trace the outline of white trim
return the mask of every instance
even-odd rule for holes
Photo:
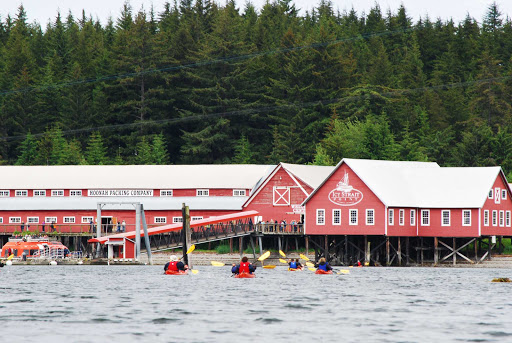
[[[496,210],[492,210],[492,226],[494,227],[498,226],[498,211]]]
[[[164,217],[160,216],[157,216],[159,217],[154,217],[154,224],[166,224],[167,222],[167,217],[163,216]]]
[[[59,197],[64,196],[64,190],[51,190],[51,196],[54,197]]]
[[[509,210],[508,209],[505,213],[505,226],[507,227],[511,227],[511,211]]]
[[[206,197],[209,196],[209,189],[196,189],[196,196]]]
[[[57,223],[57,217],[45,217],[45,223],[49,224],[53,223]]]
[[[46,190],[33,190],[33,197],[45,197],[46,195]]]
[[[82,190],[70,190],[69,192],[69,196],[74,196],[79,197],[83,195],[82,192]]]
[[[366,209],[366,224],[367,226],[371,226],[375,225],[375,210],[373,209]],[[369,220],[369,216],[368,215],[370,211],[372,214],[372,223],[369,223],[368,218]]]
[[[316,209],[316,225],[325,225],[326,220],[325,209]],[[321,222],[320,220],[321,218]]]
[[[399,224],[400,226],[404,226],[405,224],[405,210],[403,209],[399,209]]]
[[[39,217],[35,216],[36,217],[32,216],[31,217],[27,217],[27,224],[38,224],[39,222]]]
[[[502,200],[506,200],[507,198],[507,191],[506,189],[502,189],[502,193],[501,198]]]
[[[416,210],[411,208],[409,217],[410,221],[410,226],[416,226]]]
[[[482,227],[481,213],[482,209],[480,208],[479,207],[478,214],[478,235],[481,236],[481,225]]]
[[[0,224],[4,223],[3,222],[3,217],[0,217]]]
[[[63,218],[63,223],[68,224],[73,224],[77,221],[75,221],[75,217],[73,216],[66,216],[64,217]]]
[[[173,223],[182,223],[183,221],[183,217],[173,217]]]
[[[450,226],[451,224],[451,214],[450,210],[441,210],[441,226]],[[445,219],[444,214],[447,213],[448,215],[447,220],[448,218],[448,223],[445,223],[444,220]]]
[[[10,197],[10,190],[0,190],[0,197]]]
[[[289,186],[274,186],[273,189],[272,193],[273,197],[273,206],[290,206],[291,202],[290,201],[291,195],[290,197],[291,192]],[[277,202],[281,200],[285,201],[283,202],[285,203],[278,204]],[[284,190],[284,192],[282,193],[277,192],[277,190]],[[277,201],[276,198],[276,193],[278,196]],[[287,196],[287,199],[284,197]]]
[[[504,227],[505,225],[504,210],[499,210],[499,227]]]
[[[493,196],[494,190],[491,188],[489,191],[488,195],[488,199],[493,199]]]
[[[306,198],[309,194],[306,191],[293,175],[293,173],[289,172],[284,166],[283,168],[285,171],[295,183],[296,183],[306,196]]]
[[[487,227],[488,225],[489,227],[490,219],[490,215],[489,210],[484,210],[484,216],[483,225]]]
[[[388,219],[389,217],[388,224],[391,226],[395,225],[394,224],[394,209],[388,209]]]
[[[12,224],[21,224],[21,217],[9,217],[9,223]]]
[[[341,224],[341,209],[333,209],[332,212],[332,225],[340,226]],[[335,222],[336,214],[335,216],[336,211],[338,214],[338,223]]]
[[[349,225],[358,225],[358,209],[349,209]],[[352,221],[352,216],[353,210],[355,213],[355,218],[356,220],[354,224]]]
[[[501,189],[498,187],[496,187],[495,190],[495,194],[494,198],[495,204],[500,204],[501,202]]]
[[[28,195],[28,190],[15,190],[15,197],[27,197]]]
[[[471,226],[472,222],[472,214],[471,210],[467,209],[463,209],[462,212],[462,226]],[[465,216],[466,213],[469,213],[469,223],[466,224],[465,221],[466,217]]]
[[[163,189],[161,190],[160,191],[160,197],[172,197],[173,195],[173,190],[171,189]]]
[[[244,189],[233,189],[233,196],[246,196],[246,190]]]
[[[423,209],[420,211],[421,215],[421,219],[420,217],[421,222],[421,226],[430,226],[430,210],[424,209]],[[424,213],[428,214],[427,215],[426,220],[427,218],[427,222],[425,225],[423,218],[424,220]]]
[[[82,216],[81,219],[81,223],[84,224],[90,224],[90,221],[93,221],[94,224],[94,217],[92,216]]]

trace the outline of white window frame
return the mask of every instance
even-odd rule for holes
[[[421,226],[430,226],[430,210],[422,209],[421,212]],[[428,220],[427,221],[427,223],[425,223],[424,219]],[[423,215],[426,214],[426,217]]]
[[[205,197],[209,196],[209,189],[196,189],[196,196],[201,196]]]
[[[291,190],[290,192],[290,187],[284,186],[274,186],[273,189],[273,206],[290,206],[290,196]],[[275,191],[279,189],[280,190],[284,190],[283,194]],[[277,203],[282,200],[284,201],[284,203]],[[278,196],[277,200],[276,198],[276,193]]]
[[[501,198],[502,200],[506,200],[507,198],[507,191],[506,189],[502,189],[502,193]]]
[[[505,214],[505,221],[506,227],[511,227],[511,211],[509,210],[507,210]]]
[[[69,192],[69,196],[80,197],[82,196],[82,190],[70,190]]]
[[[450,226],[451,224],[451,214],[450,210],[442,210],[441,213],[441,226]],[[445,214],[447,214],[448,223],[445,223]]]
[[[0,190],[0,197],[10,197],[10,190]]]
[[[158,216],[160,217],[154,217],[154,224],[166,224],[167,222],[167,217],[162,217]]]
[[[183,221],[183,217],[173,217],[173,223],[182,223]]]
[[[493,210],[492,213],[492,226],[494,226],[494,227],[498,225],[498,212],[497,210]]]
[[[233,189],[233,196],[246,196],[246,190],[244,189]]]
[[[501,202],[501,189],[498,187],[496,187],[495,190],[495,194],[494,198],[495,204],[500,204]]]
[[[21,217],[9,217],[9,223],[12,224],[21,224]]]
[[[500,210],[499,213],[499,227],[503,227],[505,226],[504,215],[504,210]]]
[[[34,190],[33,193],[33,197],[45,197],[46,195],[46,190]]]
[[[63,217],[63,223],[66,224],[75,224],[76,222],[76,220],[74,216],[67,216]]]
[[[485,226],[489,226],[489,210],[484,210],[484,220],[483,225]]]
[[[49,224],[53,223],[57,223],[57,217],[45,217],[45,223]]]
[[[64,190],[51,190],[51,196],[54,197],[60,197],[64,196]]]
[[[203,216],[192,216],[191,219],[191,221],[196,220],[202,220],[203,218]]]
[[[90,223],[92,220],[94,224],[94,217],[90,216],[82,216],[81,219],[81,223],[84,224],[90,224]]]
[[[358,209],[350,209],[349,212],[349,225],[358,225]],[[352,215],[354,212],[355,214],[355,222],[352,221],[353,216]]]
[[[492,189],[490,189],[488,195],[488,199],[493,199],[493,194],[494,190]]]
[[[341,209],[333,209],[332,212],[332,225],[340,226],[341,224]],[[337,217],[337,221],[336,223],[336,219]]]
[[[325,225],[326,218],[325,217],[325,209],[316,209],[316,225]]]
[[[39,222],[39,217],[27,217],[27,223],[30,224],[38,224]]]
[[[0,224],[3,224],[3,217],[0,217]]]
[[[415,226],[416,224],[416,211],[415,209],[411,209],[410,212],[410,224],[411,226]]]
[[[405,220],[404,218],[405,214],[405,210],[404,209],[400,209],[399,212],[399,224],[400,226],[404,226]]]
[[[160,196],[163,197],[172,197],[173,195],[173,190],[167,189],[165,190],[160,190]]]
[[[394,225],[394,209],[389,209],[388,212],[388,225]]]
[[[471,226],[472,222],[472,219],[471,210],[465,209],[463,210],[462,211],[462,226]],[[466,219],[469,219],[469,222],[466,222]],[[466,214],[468,214],[468,217],[466,217]]]
[[[366,224],[367,226],[371,226],[375,225],[375,210],[373,209],[366,209]],[[369,220],[371,217],[371,223]],[[368,214],[372,213],[371,214],[371,215]]]
[[[15,190],[15,197],[27,197],[28,195],[28,190]]]

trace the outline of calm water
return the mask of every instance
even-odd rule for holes
[[[230,277],[228,267],[197,267],[199,274],[187,276],[167,276],[162,274],[162,266],[11,266],[0,269],[2,335],[3,341],[16,342],[23,338],[36,342],[231,342],[239,341],[264,342],[334,342],[468,342],[500,342],[512,340],[512,284],[489,282],[495,277],[512,277],[512,269],[403,268],[351,268],[350,275],[315,275],[308,271],[292,273],[282,268],[259,270],[255,279],[235,279]]]

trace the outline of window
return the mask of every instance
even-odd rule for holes
[[[9,223],[21,223],[21,217],[9,217]]]
[[[10,191],[8,190],[0,190],[0,197],[9,197],[10,195]]]
[[[68,195],[73,196],[82,196],[82,190],[70,190],[70,194]]]
[[[288,187],[280,187],[274,186],[273,189],[273,205],[276,206],[290,206],[290,188]]]
[[[489,226],[489,210],[484,210],[484,226]]]
[[[424,226],[429,226],[430,224],[429,216],[430,212],[429,210],[421,210],[421,225]]]
[[[366,212],[366,225],[374,225],[375,221],[374,220],[374,209],[367,209]]]
[[[27,217],[27,223],[39,223],[39,217]]]
[[[167,218],[165,217],[154,217],[154,223],[157,224],[165,224],[167,222]]]
[[[209,196],[209,190],[207,189],[197,189],[196,192],[196,196]]]
[[[57,217],[45,217],[45,222],[48,223],[56,223],[57,221]]]
[[[62,190],[52,190],[51,193],[52,198],[54,196],[64,196],[64,191]]]
[[[357,225],[358,223],[358,210],[356,209],[351,209],[350,212],[350,220],[349,224],[352,225]]]
[[[507,198],[507,191],[506,189],[502,189],[502,197],[501,195],[502,200],[506,200]]]
[[[160,196],[163,197],[167,196],[168,197],[172,197],[173,195],[173,190],[160,190]]]
[[[34,190],[33,192],[33,196],[35,197],[39,197],[39,196],[43,197],[46,196],[46,190]]]
[[[462,213],[462,225],[465,226],[471,226],[471,210],[463,210]]]
[[[191,219],[193,221],[198,220],[202,220],[203,218],[203,216],[192,216]]]
[[[411,226],[415,226],[415,218],[416,212],[413,208],[413,210],[410,210],[410,224]]]
[[[499,212],[499,226],[502,227],[504,226],[504,212],[505,211],[501,210]]]
[[[93,217],[89,217],[85,216],[86,217],[81,217],[81,223],[86,224],[88,224],[92,221],[94,224],[94,221]]]
[[[334,209],[333,212],[332,224],[335,225],[341,225],[341,210],[339,209]]]
[[[317,209],[316,212],[316,224],[319,225],[325,225],[325,210],[323,209]]]
[[[491,189],[488,194],[488,199],[493,199],[493,190]]]
[[[500,204],[501,193],[501,189],[499,188],[495,188],[495,192],[494,197],[495,204]]]
[[[393,209],[389,209],[388,214],[389,212],[388,219],[388,224],[390,225],[394,225],[394,211]]]
[[[492,213],[492,226],[497,226],[497,210],[493,210]]]
[[[24,197],[28,196],[28,191],[26,190],[16,190],[15,192],[15,196],[18,197]]]
[[[233,196],[246,196],[246,190],[235,189],[234,191],[233,189]]]
[[[442,210],[441,213],[441,225],[444,226],[450,226],[450,210]]]
[[[74,224],[75,222],[75,217],[63,217],[63,222],[67,224]]]
[[[404,224],[404,216],[405,210],[401,209],[399,211],[399,225],[403,226]]]
[[[511,226],[511,211],[506,211],[506,226],[509,227]]]
[[[0,224],[3,223],[3,217],[0,217]]]
[[[183,218],[181,217],[173,217],[173,223],[181,223],[183,222]]]

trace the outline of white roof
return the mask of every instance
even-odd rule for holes
[[[387,161],[379,160],[344,159],[337,165],[335,171],[343,163],[347,164],[353,171],[387,207],[444,208],[477,208],[482,207],[488,194],[501,170],[501,167],[440,167],[436,162]],[[303,202],[305,203],[310,199],[316,190]]]
[[[275,166],[265,165],[120,165],[97,166],[87,165],[85,166],[0,166],[0,189],[141,189],[194,189],[201,188],[224,189],[238,188],[243,189],[252,189],[265,174]]]
[[[330,174],[334,170],[335,166],[325,166],[307,165],[291,164],[285,163],[281,163],[284,168],[298,178],[310,186],[314,189],[318,187]]]

